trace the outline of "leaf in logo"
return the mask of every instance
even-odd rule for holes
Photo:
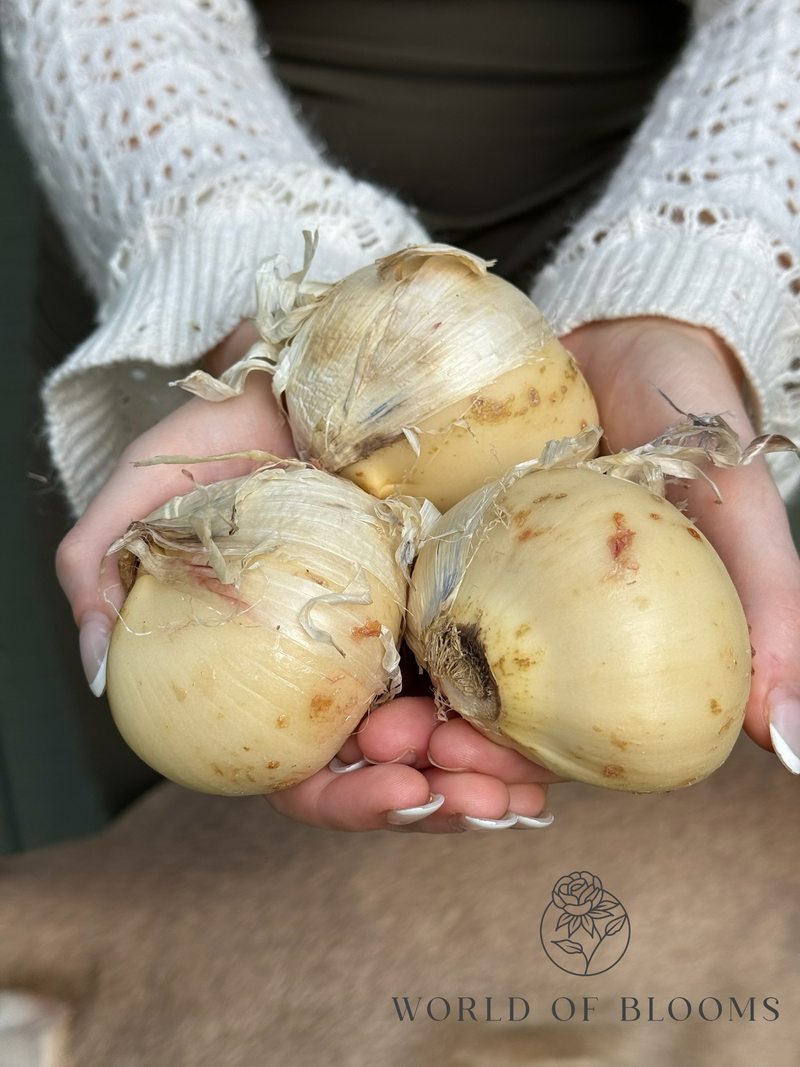
[[[556,931],[562,927],[570,922],[571,917],[568,913],[564,912],[559,919],[556,927]]]
[[[627,917],[625,914],[607,924],[605,931],[605,936],[611,936],[619,932],[625,924]]]
[[[583,953],[583,949],[580,944],[569,940],[564,940],[562,941],[554,941],[550,943],[557,945],[569,954]]]
[[[595,908],[588,913],[592,919],[604,918],[608,918],[611,916],[611,912],[601,908]]]
[[[593,920],[587,915],[583,915],[581,918],[581,924],[586,931],[588,932],[590,937],[594,937],[595,933],[595,926]]]

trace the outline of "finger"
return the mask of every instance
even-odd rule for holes
[[[560,781],[557,775],[533,762],[514,749],[501,746],[482,735],[463,719],[455,718],[437,726],[430,739],[427,757],[433,766],[453,772],[473,771],[499,779],[506,783],[554,783]]]
[[[254,380],[244,395],[217,406],[198,399],[190,401],[128,449],[111,478],[59,546],[56,559],[56,571],[81,632],[80,647],[86,675],[94,692],[102,692],[105,655],[117,612],[125,598],[114,559],[103,562],[108,546],[125,532],[131,521],[140,519],[171,498],[191,490],[194,484],[183,469],[195,470],[200,483],[249,472],[254,467],[251,460],[239,460],[203,465],[170,465],[136,468],[133,461],[157,454],[210,454],[255,447],[292,454],[287,427],[273,418],[275,402],[264,381]]]
[[[367,716],[353,736],[358,744],[361,754],[373,763],[386,763],[401,761],[419,769],[428,767],[427,755],[430,739],[440,722],[437,717],[434,701],[428,697],[399,697],[376,709]]]
[[[708,493],[692,495],[698,525],[716,548],[736,587],[750,628],[750,639],[754,652],[750,692],[745,719],[745,729],[754,741],[766,748],[774,747],[789,769],[800,774],[800,566],[791,535],[785,507],[762,460],[744,470],[721,472],[717,481],[724,498],[724,505],[715,504]]]
[[[763,459],[748,468],[710,472],[723,495],[724,505],[717,505],[708,487],[696,482],[684,495],[689,501],[688,511],[718,551],[736,586],[751,628],[751,641],[756,653],[744,728],[759,745],[774,748],[787,768],[800,774],[800,584],[800,568],[785,509]],[[655,436],[676,419],[675,413],[652,386],[657,384],[683,411],[721,413],[746,445],[754,434],[743,405],[731,354],[709,349],[691,329],[658,328],[636,338],[626,352],[630,329],[623,324],[605,324],[599,333],[615,347],[615,357],[596,359],[590,354],[588,376],[600,399],[601,415],[614,448],[635,446]],[[589,333],[577,339],[589,349],[594,342]]]
[[[525,817],[538,816],[545,808],[546,786],[532,784],[507,787],[503,782],[489,776],[470,772],[455,775],[433,768],[425,774],[432,793],[446,797],[440,808],[413,828],[417,831],[438,834],[473,831],[494,832],[513,828],[520,813]],[[513,804],[518,804],[522,810],[518,812]],[[545,823],[551,821],[546,816]]]
[[[408,811],[424,807],[430,801],[431,789],[425,775],[405,765],[392,764],[384,766],[367,766],[351,773],[337,774],[326,768],[296,786],[268,795],[267,799],[276,811],[292,819],[324,829],[351,831],[371,831],[389,827],[389,813],[393,811]]]

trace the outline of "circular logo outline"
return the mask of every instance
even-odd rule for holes
[[[559,878],[553,888],[550,900],[542,915],[540,926],[540,941],[549,960],[563,972],[581,977],[594,977],[607,972],[619,963],[629,948],[631,931],[630,917],[618,898],[605,889],[599,877],[588,871],[575,871]],[[616,937],[627,930],[625,945],[616,960],[601,970],[590,971],[591,960],[607,937]],[[545,926],[548,915],[552,933],[564,932],[560,941],[552,941],[554,945],[566,944],[571,947],[560,950],[569,956],[582,956],[585,962],[585,971],[572,970],[556,961],[546,943]]]

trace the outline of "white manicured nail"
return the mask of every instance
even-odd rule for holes
[[[514,812],[509,812],[501,819],[489,819],[460,815],[457,820],[457,824],[464,829],[469,830],[490,831],[501,830],[513,827],[518,820],[518,816]]]
[[[770,709],[770,735],[775,752],[786,768],[795,775],[800,775],[800,704],[792,700],[782,702],[776,702]]]
[[[98,611],[88,611],[82,621],[79,643],[81,659],[86,677],[92,692],[96,697],[102,696],[106,686],[106,670],[111,631],[111,625],[106,615]]]
[[[543,828],[551,825],[554,820],[553,814],[543,810],[537,817],[528,817],[519,815],[515,824],[515,828]]]
[[[378,761],[373,761],[365,757],[365,758],[370,765],[381,766],[397,764],[411,766],[416,765],[416,755],[410,748],[392,760]]]
[[[442,794],[432,794],[429,800],[425,805],[404,809],[397,809],[390,811],[387,815],[387,822],[392,825],[408,825],[421,820],[437,811],[443,805],[445,798]]]
[[[334,756],[327,768],[334,773],[339,774],[348,773],[360,769],[369,765],[369,761],[363,758],[353,763],[348,764],[340,760],[338,756]]]

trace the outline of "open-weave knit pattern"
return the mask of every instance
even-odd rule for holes
[[[167,384],[223,338],[243,317],[255,313],[254,271],[265,256],[280,251],[296,262],[302,261],[303,228],[320,230],[320,248],[314,263],[314,278],[331,281],[405,244],[427,238],[409,210],[386,193],[328,166],[296,118],[257,41],[252,13],[243,0],[4,0],[0,7],[9,81],[17,118],[41,181],[84,276],[100,301],[99,328],[50,379],[44,392],[52,454],[75,510],[80,513],[106,480],[125,445],[188,397]]]
[[[600,201],[580,220],[536,283],[533,296],[562,332],[593,320],[646,314],[667,316],[716,330],[741,358],[749,377],[757,420],[763,428],[796,437],[800,423],[800,4],[795,0],[740,0],[717,9],[698,29],[679,63],[666,80],[651,111]],[[770,460],[782,490],[787,494],[798,480],[796,457],[786,454]]]
[[[425,234],[410,212],[388,194],[329,166],[296,118],[257,44],[251,13],[243,0],[5,0],[0,4],[11,88],[20,127],[81,269],[101,302],[100,327],[48,381],[44,393],[52,451],[73,505],[79,513],[100,488],[125,445],[186,398],[166,384],[225,336],[240,319],[254,312],[253,271],[264,256],[280,251],[299,265],[304,227],[321,230],[313,277],[329,281]],[[761,426],[797,435],[800,374],[800,124],[800,4],[794,0],[701,0],[695,5],[696,31],[602,199],[575,227],[533,289],[533,297],[561,332],[593,320],[645,314],[663,315],[712,328],[728,342],[745,364]],[[792,456],[773,461],[785,493],[797,477]]]

